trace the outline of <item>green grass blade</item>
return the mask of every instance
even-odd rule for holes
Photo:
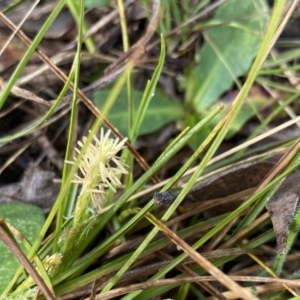
[[[11,90],[20,76],[24,68],[34,52],[40,43],[45,34],[52,24],[58,15],[59,13],[63,8],[65,4],[66,0],[60,0],[56,6],[54,8],[52,12],[39,31],[36,36],[32,43],[32,44],[28,49],[24,55],[22,59],[11,76],[6,86],[3,90],[0,95],[0,111],[4,104]]]

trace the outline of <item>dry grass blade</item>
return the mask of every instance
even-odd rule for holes
[[[95,299],[104,300],[109,299],[120,296],[133,291],[143,289],[147,289],[153,287],[168,285],[174,284],[207,282],[210,281],[216,281],[215,277],[209,276],[195,276],[197,277],[192,277],[169,279],[164,279],[136,284],[133,284],[128,286],[115,289],[95,297]],[[255,282],[266,282],[271,283],[275,282],[281,284],[287,284],[292,285],[296,287],[300,286],[299,280],[288,280],[272,278],[240,276],[230,276],[231,279],[236,281]],[[225,293],[221,296],[225,299],[229,299],[224,295]],[[213,298],[209,297],[208,300]],[[85,298],[86,300],[91,298]]]
[[[255,192],[260,190],[265,187],[268,183],[270,183],[272,179],[274,179],[276,175],[280,173],[288,164],[292,159],[300,147],[300,139],[298,139],[290,149],[284,155],[280,160],[269,173],[263,181],[257,188]]]
[[[227,300],[226,299],[219,290],[208,282],[202,281],[198,281],[200,282],[196,282],[199,286],[203,288],[207,291],[217,299],[223,300]],[[194,278],[198,277],[198,274],[191,268],[187,266],[180,266],[180,265],[176,267],[179,270],[183,273],[187,274],[194,277]],[[161,251],[160,251],[158,255],[160,257],[166,261],[168,260],[170,261],[174,260],[174,257],[165,253]]]
[[[32,6],[28,11],[17,27],[15,29],[13,33],[3,46],[1,50],[0,51],[0,56],[2,55],[4,51],[12,40],[17,32],[18,32],[28,17],[36,7],[39,2],[39,0],[37,0]]]
[[[42,104],[46,106],[50,106],[51,104],[47,101],[37,96],[32,92],[22,88],[16,86],[12,88],[11,92],[14,96],[18,97],[35,102],[39,104]],[[4,80],[0,77],[0,89],[4,89],[6,84]]]
[[[279,292],[282,291],[282,283],[280,282],[277,283],[273,283],[261,285],[255,287],[255,290],[257,294],[269,293],[279,291]],[[234,292],[229,291],[222,294],[227,298],[225,299],[240,299],[240,295],[238,293],[234,293]],[[215,298],[211,297],[207,297],[206,300],[215,300]],[[248,287],[244,289],[250,291],[252,290],[252,287]],[[289,283],[289,285],[293,285],[291,284]]]
[[[273,271],[272,269],[268,267],[258,258],[254,255],[250,253],[249,252],[249,256],[261,266],[262,266],[264,270],[265,270],[273,277],[277,279],[279,279],[277,275]],[[289,291],[295,297],[299,295],[288,285],[284,282],[285,283],[282,283],[284,288]]]
[[[219,249],[225,249],[231,246],[236,244],[251,232],[252,229],[255,228],[265,220],[269,218],[269,214],[267,213],[265,213],[254,221],[248,226],[246,227],[238,233],[233,237],[219,247]]]
[[[17,33],[15,34],[29,47],[31,46],[32,42],[22,30],[18,30],[17,26],[11,21],[0,11],[0,20],[9,28],[13,31]],[[44,53],[37,48],[36,52],[38,56],[45,64],[49,65],[50,68],[57,77],[61,79],[64,83],[67,81],[67,77]],[[75,88],[74,87],[71,83],[71,88]]]
[[[191,258],[200,266],[203,268],[221,283],[233,292],[240,295],[238,296],[242,299],[249,300],[259,300],[253,294],[240,286],[228,276],[222,272],[210,262],[201,255],[179,237],[164,224],[159,220],[152,215],[148,213],[147,217],[154,225],[158,226],[161,231],[175,244],[178,246]]]
[[[286,6],[286,13],[277,30],[270,44],[269,45],[269,49],[267,53],[269,53],[274,46],[275,43],[284,29],[287,23],[290,19],[293,13],[297,7],[299,3],[299,0],[295,0],[293,1],[287,1]]]

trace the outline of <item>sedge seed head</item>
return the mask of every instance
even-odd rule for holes
[[[117,155],[119,151],[125,148],[125,143],[127,139],[121,141],[117,138],[113,140],[110,136],[110,129],[105,134],[102,127],[100,133],[100,138],[95,137],[94,135],[92,143],[89,144],[80,162],[79,166],[82,176],[76,175],[74,182],[82,184],[81,194],[84,193],[90,193],[95,208],[102,202],[105,201],[107,189],[111,189],[116,192],[116,188],[122,186],[118,176],[122,174],[128,174],[127,170],[128,166],[120,160],[120,159]],[[85,144],[88,138],[84,137],[83,136],[82,141],[78,141],[79,148],[74,149],[79,153]],[[98,202],[98,205],[94,204]]]

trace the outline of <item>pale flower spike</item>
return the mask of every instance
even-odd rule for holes
[[[117,187],[121,187],[121,182],[118,177],[120,174],[128,174],[127,170],[128,166],[120,160],[120,158],[116,156],[119,151],[125,148],[125,143],[127,139],[120,141],[118,138],[114,139],[110,138],[111,131],[109,129],[104,136],[104,129],[101,128],[99,140],[95,135],[92,142],[87,148],[80,162],[79,167],[83,177],[76,175],[76,180],[73,182],[82,184],[82,187],[80,195],[87,193],[91,194],[94,209],[101,208],[101,202],[105,201],[107,189],[110,188],[115,192]],[[83,136],[82,141],[78,141],[78,145],[82,148],[86,142],[87,138]],[[80,149],[75,148],[76,152],[80,153]],[[112,164],[116,165],[113,167],[110,165]]]

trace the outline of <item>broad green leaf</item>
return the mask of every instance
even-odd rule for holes
[[[263,0],[249,0],[245,1],[237,0],[229,0],[222,5],[216,12],[213,20],[222,24],[208,29],[203,32],[205,40],[204,44],[199,53],[200,61],[191,71],[188,77],[186,99],[199,114],[216,102],[222,94],[230,89],[235,81],[239,86],[238,77],[245,74],[248,70],[258,50],[263,34],[268,14]]]
[[[183,106],[178,102],[172,101],[163,95],[156,92],[151,101],[146,112],[145,117],[141,125],[139,135],[151,133],[161,128],[172,121],[176,121],[183,117],[184,111]],[[110,111],[107,117],[112,123],[124,136],[128,136],[128,119],[127,96],[126,90],[122,90],[116,101]],[[109,93],[107,90],[104,90],[93,93],[93,101],[100,110],[104,103]],[[134,112],[136,113],[138,107],[144,93],[135,90],[133,93],[135,107]]]
[[[10,223],[15,227],[16,227],[32,244],[39,233],[45,220],[43,211],[39,207],[32,205],[18,203],[20,204],[0,204],[0,218]],[[1,239],[0,240],[0,293],[3,291],[18,268],[19,264],[18,260],[14,257],[13,253],[9,250]],[[16,239],[21,247],[25,253],[24,248],[18,240]]]
[[[242,106],[236,117],[231,124],[230,128],[226,136],[226,139],[229,139],[235,135],[244,126],[247,121],[256,115],[258,111],[268,103],[268,99],[258,95],[249,97],[247,102]],[[200,132],[192,138],[189,144],[191,145],[193,149],[196,149],[208,135],[214,126],[216,126],[221,119],[223,118],[231,104],[229,103],[224,103],[224,109],[210,122],[209,126],[207,126]],[[186,123],[190,126],[193,126],[197,122],[199,118],[194,116],[194,118],[188,115]],[[213,104],[209,111],[213,109],[217,104]]]

